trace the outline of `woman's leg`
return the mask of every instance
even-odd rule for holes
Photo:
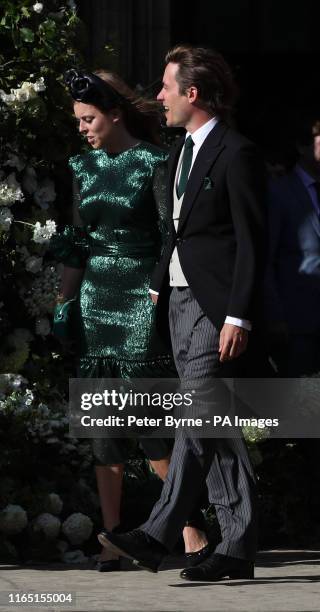
[[[185,546],[185,552],[188,553],[192,552],[196,552],[200,550],[208,544],[208,541],[205,533],[199,529],[191,526],[185,526],[183,530],[183,535]],[[164,481],[167,475],[168,470],[170,461],[170,454],[166,458],[159,460],[150,460],[150,464],[159,477]]]
[[[108,530],[111,530],[120,523],[120,510],[124,464],[115,464],[113,465],[96,465],[96,476],[104,527]],[[110,555],[104,548],[99,560],[103,561],[117,557]]]

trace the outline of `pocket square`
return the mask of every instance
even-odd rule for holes
[[[214,182],[212,181],[210,177],[205,177],[204,180],[204,190],[211,190],[214,186]]]

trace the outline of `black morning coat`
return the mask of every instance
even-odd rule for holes
[[[168,163],[169,176],[167,194],[169,224],[168,241],[152,277],[150,288],[159,292],[169,285],[168,271],[172,250],[177,246],[181,266],[193,295],[206,315],[220,331],[227,315],[252,321],[254,327],[259,319],[260,300],[264,269],[266,235],[265,176],[263,164],[255,146],[247,139],[232,129],[224,121],[219,121],[206,138],[199,151],[190,173],[181,209],[179,224],[176,232],[172,221],[173,205],[173,188],[177,164],[185,136],[178,140],[171,151]]]

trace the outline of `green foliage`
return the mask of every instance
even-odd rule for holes
[[[59,211],[67,209],[66,219],[70,214],[71,208],[70,180],[67,169],[67,158],[79,149],[79,141],[71,114],[71,105],[63,84],[63,72],[71,66],[83,64],[82,51],[86,42],[85,29],[75,12],[58,0],[48,0],[42,3],[26,0],[3,0],[0,28],[0,125],[1,168],[0,181],[0,332],[4,340],[0,349],[0,371],[32,372],[32,380],[41,379],[43,372],[38,356],[50,366],[55,343],[48,337],[51,309],[41,301],[41,292],[52,293],[52,303],[58,286],[59,274],[56,264],[48,259],[47,250],[48,240],[33,241],[34,223],[43,225],[59,216]],[[27,342],[14,342],[11,338],[17,328],[30,331]],[[31,309],[28,299],[39,283],[37,304]]]

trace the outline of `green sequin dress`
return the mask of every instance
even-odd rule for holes
[[[167,378],[176,375],[169,348],[158,328],[157,309],[152,303],[148,292],[151,274],[159,258],[165,233],[165,163],[168,155],[161,149],[145,142],[118,154],[109,154],[104,150],[93,150],[83,155],[77,155],[69,160],[78,190],[78,225],[67,228],[52,241],[51,249],[57,258],[67,266],[85,268],[78,301],[80,318],[78,339],[79,355],[79,376],[101,378],[160,377]],[[125,459],[114,440],[96,440],[95,458],[103,464]],[[160,458],[168,453],[164,441],[154,439],[149,441],[154,447],[153,459]],[[111,453],[109,447],[112,442],[114,446]],[[159,442],[162,450],[156,448]]]

